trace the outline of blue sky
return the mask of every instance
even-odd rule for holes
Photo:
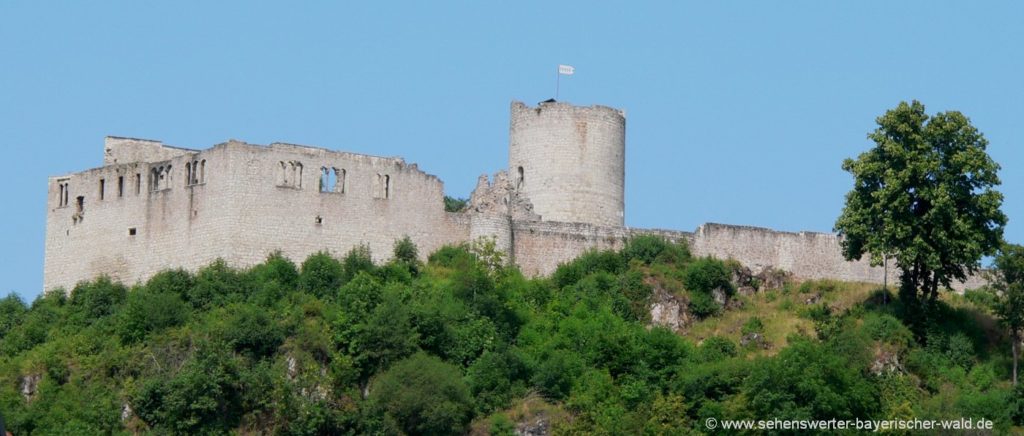
[[[1024,243],[1024,145],[1024,6],[1018,2],[863,1],[859,2],[589,2],[549,1],[304,3],[181,2],[72,2],[0,1],[0,142],[5,158],[0,221],[0,293],[16,292],[30,300],[41,291],[47,176],[100,166],[104,135],[158,139],[174,145],[200,149],[233,138],[255,143],[282,141],[403,158],[442,178],[450,195],[467,197],[480,173],[492,173],[506,166],[509,101],[534,103],[553,96],[558,63],[575,65],[577,74],[561,81],[561,100],[583,105],[604,104],[627,112],[626,223],[630,226],[691,230],[705,221],[754,225],[786,230],[830,231],[853,180],[839,168],[841,161],[867,149],[875,118],[902,100],[920,99],[930,112],[962,110],[991,142],[989,153],[1001,164],[1008,240]]]

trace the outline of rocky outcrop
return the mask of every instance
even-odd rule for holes
[[[665,327],[676,332],[683,332],[693,321],[688,311],[688,302],[685,298],[672,294],[653,281],[649,280],[647,284],[653,289],[651,301],[649,308],[651,325]]]
[[[736,263],[733,268],[732,283],[740,295],[752,295],[759,291],[773,289],[779,289],[792,280],[792,274],[786,271],[770,266],[766,266],[756,273],[748,267]]]
[[[771,344],[765,339],[764,335],[758,332],[752,332],[743,335],[740,340],[740,346],[745,347],[749,346],[763,349],[767,349],[771,348]]]
[[[515,434],[518,436],[546,436],[551,433],[550,428],[551,430],[550,420],[546,414],[540,414],[540,415],[532,417],[525,422],[516,423]]]
[[[31,401],[37,391],[38,385],[42,378],[42,375],[38,374],[30,374],[21,378],[20,387],[20,392],[26,401]]]

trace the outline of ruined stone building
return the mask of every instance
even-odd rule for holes
[[[602,106],[580,107],[548,100],[533,108],[515,101],[511,106],[509,166],[492,177],[481,176],[464,212],[445,212],[443,181],[400,158],[365,155],[283,143],[256,145],[231,140],[203,150],[174,147],[157,141],[112,137],[105,138],[103,167],[49,178],[43,290],[72,289],[77,282],[105,275],[127,284],[139,282],[164,269],[182,267],[194,271],[220,258],[236,268],[260,263],[275,250],[298,262],[323,249],[339,257],[358,244],[367,244],[378,261],[387,259],[395,240],[409,235],[425,256],[444,245],[490,237],[528,275],[544,274],[589,249],[619,248],[632,234],[656,234],[672,240],[687,240],[694,254],[736,259],[754,270],[772,266],[792,272],[797,278],[829,278],[882,283],[884,269],[869,266],[866,261],[848,262],[841,257],[838,236],[831,234],[778,232],[762,228],[705,224],[692,232],[624,228],[625,116],[622,111]]]

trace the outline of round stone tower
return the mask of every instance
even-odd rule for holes
[[[551,100],[541,103],[534,109],[520,102],[513,102],[511,106],[509,161],[509,174],[516,189],[532,202],[534,211],[545,221],[579,222],[609,226],[622,226],[624,222],[624,193],[625,117],[623,111],[603,106],[579,107]]]

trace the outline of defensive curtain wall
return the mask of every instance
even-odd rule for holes
[[[884,269],[863,261],[847,262],[841,256],[837,235],[811,232],[790,233],[761,228],[706,223],[691,232],[623,227],[625,117],[621,111],[601,106],[581,107],[549,101],[532,108],[517,102],[512,103],[509,168],[491,177],[481,176],[465,211],[453,213],[443,211],[443,182],[399,158],[373,156],[281,143],[260,146],[232,140],[203,150],[179,148],[148,140],[108,137],[105,142],[103,167],[49,178],[44,275],[44,290],[72,289],[77,282],[105,275],[127,284],[137,283],[164,269],[180,267],[194,271],[220,258],[235,267],[247,267],[263,261],[270,252],[279,251],[297,262],[320,250],[340,256],[361,243],[369,246],[377,262],[389,258],[394,241],[409,235],[424,257],[444,245],[490,237],[528,275],[550,274],[557,266],[591,249],[619,249],[630,236],[652,233],[675,241],[687,241],[695,255],[735,259],[756,272],[768,267],[790,271],[795,277],[883,283]],[[982,281],[973,278],[955,288],[978,287]],[[899,276],[893,267],[889,269],[890,283]]]

